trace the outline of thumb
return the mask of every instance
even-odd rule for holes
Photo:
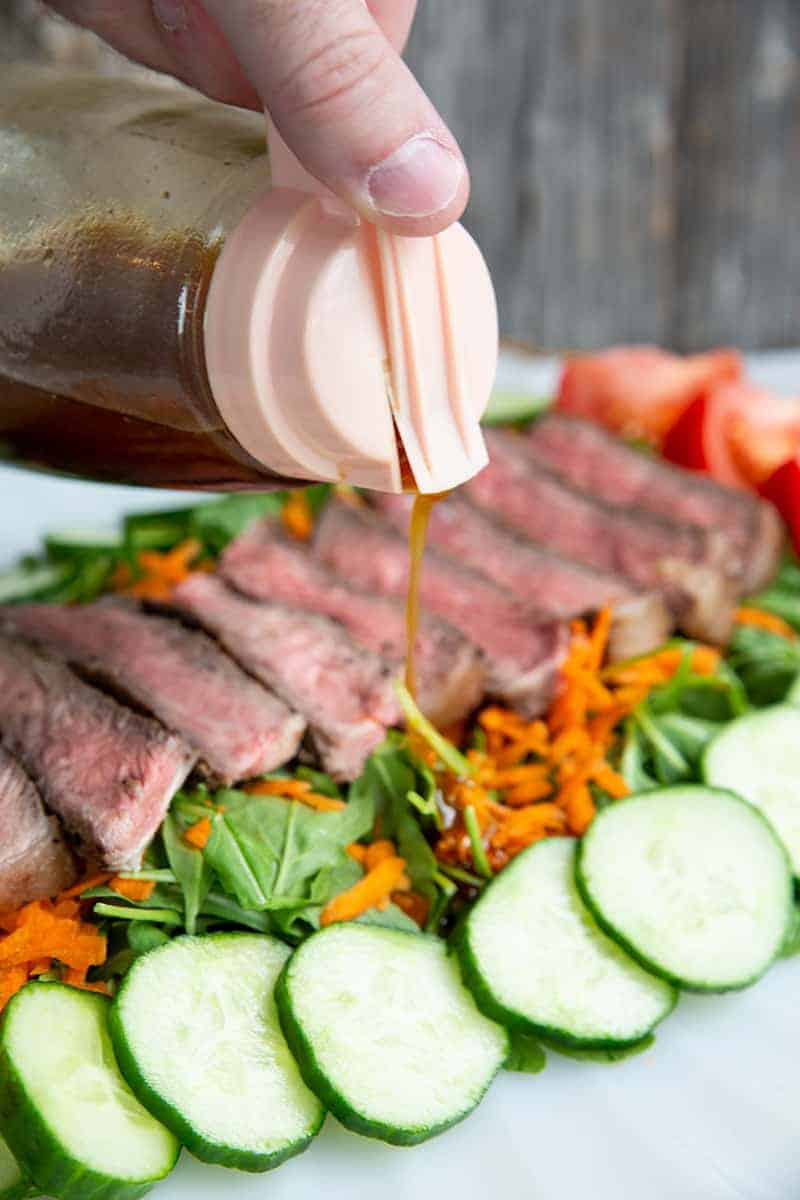
[[[462,214],[468,195],[468,174],[458,146],[436,110],[381,31],[362,0],[243,0],[232,6],[228,0],[203,0],[288,145],[310,173],[382,227],[407,235],[429,235],[447,227]]]

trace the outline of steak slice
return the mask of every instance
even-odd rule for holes
[[[212,639],[169,618],[144,614],[136,604],[114,597],[87,605],[67,607],[49,604],[16,605],[0,610],[5,628],[44,647],[45,651],[65,660],[120,695],[147,710],[190,743],[213,779],[225,785],[273,770],[295,756],[305,729],[305,722],[233,662]]]
[[[610,649],[612,658],[627,658],[648,652],[663,642],[675,627],[663,594],[654,591],[643,592],[621,578],[564,558],[514,531],[456,493],[432,507],[428,528],[428,542],[507,589],[543,617],[570,619],[610,605],[613,615]],[[409,496],[380,494],[373,501],[381,512],[403,533],[407,532],[412,503]]]
[[[16,756],[37,786],[47,807],[60,817],[67,831],[79,838],[82,855],[114,869],[137,867],[143,852],[160,825],[171,799],[191,768],[195,758],[187,744],[155,722],[131,711],[79,679],[65,664],[48,658],[24,642],[0,635],[0,738],[5,749]]]
[[[399,712],[392,688],[392,669],[377,655],[355,644],[342,626],[328,618],[274,603],[255,602],[238,594],[217,576],[196,574],[178,586],[172,596],[175,607],[212,633],[244,668],[265,683],[308,720],[313,742],[325,769],[336,779],[347,780],[358,777],[369,754],[384,740],[387,728],[399,720]]]
[[[531,611],[486,578],[430,549],[426,554],[421,575],[420,598],[424,607],[449,621],[487,655],[487,690],[533,716],[544,710],[550,701],[567,645],[567,629],[563,623],[537,618]],[[364,588],[386,595],[405,596],[408,582],[409,556],[405,540],[377,513],[332,501],[327,505],[317,525],[314,546],[317,555],[334,570]]]
[[[772,506],[745,491],[725,486],[696,472],[673,465],[653,455],[642,453],[592,422],[552,412],[535,422],[523,442],[535,461],[559,474],[573,486],[612,504],[628,506],[723,533],[733,551],[725,567],[739,581],[744,591],[758,590],[772,579],[779,562],[783,537],[781,522]]]
[[[487,430],[490,464],[465,485],[468,497],[524,534],[557,552],[611,574],[619,574],[640,588],[663,591],[678,624],[686,633],[716,642],[725,642],[732,627],[735,587],[719,566],[728,549],[725,539],[693,525],[674,522],[666,518],[609,505],[571,487],[560,476],[534,463],[526,449],[524,436],[505,431]]]
[[[62,836],[57,819],[46,814],[38,791],[19,763],[0,747],[0,909],[16,908],[27,902],[52,896],[73,884],[77,878],[75,862]]]
[[[291,538],[277,520],[267,518],[255,523],[230,544],[221,558],[220,571],[235,588],[256,599],[277,601],[338,620],[358,642],[400,666],[405,660],[407,647],[404,603],[397,599],[357,591],[312,555],[308,547]],[[481,652],[454,628],[435,616],[421,616],[415,654],[420,706],[436,725],[445,726],[463,718],[479,704],[484,692],[485,668]]]

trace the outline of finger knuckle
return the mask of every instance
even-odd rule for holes
[[[381,76],[388,59],[386,44],[376,29],[355,29],[335,34],[324,32],[310,46],[301,60],[279,85],[280,99],[286,110],[293,114],[314,116],[318,119],[340,119],[355,107],[364,103],[371,88],[379,89]]]

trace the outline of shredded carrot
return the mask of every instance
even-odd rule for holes
[[[268,795],[297,800],[319,811],[327,812],[342,810],[345,806],[345,802],[337,798],[311,791],[311,784],[306,781],[287,779],[259,780],[244,786],[244,790],[249,794],[256,795]]]
[[[65,890],[60,893],[59,900],[64,901],[74,897],[78,897],[84,892],[96,887],[105,885],[111,877],[111,873],[103,872],[88,876],[81,880],[73,886]]]
[[[202,817],[195,823],[187,828],[183,834],[183,840],[191,846],[199,850],[204,850],[208,842],[212,832],[212,824],[209,817]]]
[[[388,858],[397,857],[397,849],[392,841],[386,839],[375,841],[366,848],[365,863],[367,871],[371,870],[381,862]]]
[[[208,570],[211,563],[197,561],[202,549],[201,543],[196,539],[188,538],[167,552],[148,550],[141,551],[136,558],[136,574],[132,573],[127,564],[120,564],[115,570],[110,582],[111,589],[140,598],[164,601],[169,599],[175,586],[183,581],[195,570]]]
[[[299,540],[309,540],[313,531],[313,518],[306,494],[302,491],[293,491],[282,509],[282,519],[285,527],[292,536]]]
[[[250,794],[261,795],[273,795],[288,798],[298,797],[311,790],[311,785],[308,781],[287,778],[283,779],[274,779],[258,780],[245,785],[243,790]]]
[[[324,927],[335,922],[353,920],[392,895],[404,881],[406,865],[404,859],[397,857],[390,857],[382,860],[360,880],[349,889],[335,897],[324,907],[320,919],[320,925]]]
[[[5,920],[3,926],[8,932],[0,938],[0,1009],[31,978],[35,978],[50,971],[56,971],[65,982],[80,979],[82,986],[96,988],[97,984],[85,982],[88,970],[105,962],[107,949],[105,937],[95,925],[83,921],[80,916],[80,907],[77,901],[69,898],[53,901],[32,901],[16,911],[13,921]]]
[[[28,972],[24,966],[18,966],[0,970],[0,1012],[7,1003],[25,984],[28,980]]]
[[[774,614],[758,608],[745,606],[737,609],[735,616],[736,624],[745,625],[763,629],[790,640],[795,640],[797,636],[796,632],[785,620]]]
[[[345,848],[347,854],[359,864],[364,865],[366,861],[367,847],[359,843],[351,843]]]
[[[455,818],[433,847],[439,861],[474,871],[473,846],[464,821],[465,809],[472,809],[491,870],[497,870],[527,846],[541,838],[560,834],[583,835],[596,814],[595,787],[613,801],[629,794],[630,788],[614,764],[619,725],[645,700],[653,688],[667,683],[686,664],[687,652],[681,645],[668,646],[636,660],[604,666],[613,619],[611,609],[604,609],[591,625],[581,619],[572,623],[569,648],[560,673],[560,685],[546,718],[528,721],[518,713],[493,704],[480,711],[476,721],[484,736],[485,748],[465,751],[473,772],[470,780],[455,779],[434,767],[445,804],[455,810]],[[689,650],[688,667],[694,674],[708,676],[717,671],[722,657],[716,648],[699,644]]]
[[[144,880],[123,879],[119,877],[114,877],[109,882],[109,887],[122,896],[132,901],[144,901],[149,899],[156,886],[154,881]]]

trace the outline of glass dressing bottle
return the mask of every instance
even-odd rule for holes
[[[217,489],[260,488],[307,480],[338,480],[395,492],[412,483],[422,492],[440,492],[470,477],[487,461],[478,423],[493,381],[498,344],[493,290],[480,252],[460,225],[435,238],[405,239],[378,232],[307,177],[272,131],[267,155],[263,117],[159,84],[56,70],[6,69],[0,82],[0,452],[7,461],[94,479],[160,486]]]

